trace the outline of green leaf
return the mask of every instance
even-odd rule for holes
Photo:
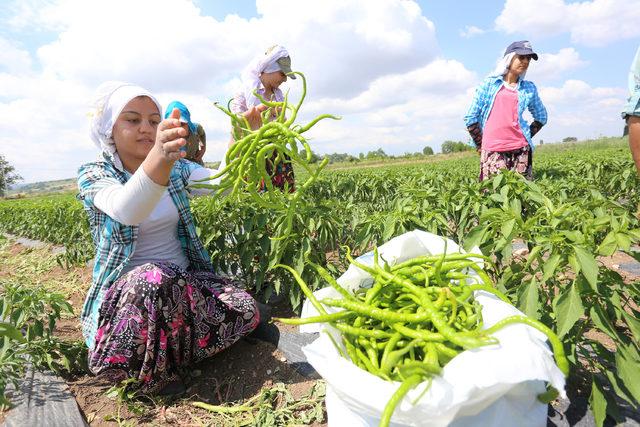
[[[500,174],[498,174],[494,179],[492,185],[493,183],[493,188],[495,192],[502,182],[504,178],[504,175]]]
[[[574,251],[578,262],[581,268],[582,273],[585,277],[593,289],[597,293],[598,263],[593,255],[583,248],[578,246],[574,246]]]
[[[518,309],[519,309],[528,316],[534,319],[538,319],[539,298],[538,285],[534,276],[532,279],[519,287],[518,292]]]
[[[272,281],[273,286],[272,288],[275,293],[279,295],[281,291],[281,286],[282,282],[281,279],[277,278]]]
[[[500,189],[500,193],[506,201],[508,198],[508,196],[510,188],[509,186],[505,186]]]
[[[507,259],[511,257],[512,255],[513,247],[514,246],[510,243],[505,242],[504,246],[501,251],[501,254],[503,259]]]
[[[530,252],[528,256],[527,257],[527,261],[525,267],[525,269],[529,269],[533,261],[536,259],[542,248],[539,246],[535,246]]]
[[[382,240],[385,241],[389,240],[395,233],[395,219],[392,215],[388,215],[384,223],[384,230],[382,236]]]
[[[540,204],[547,203],[545,202],[549,200],[538,191],[529,191],[525,194],[529,199]]]
[[[245,247],[245,250],[240,252],[241,262],[242,267],[244,271],[248,271],[254,258],[254,255],[250,248]]]
[[[584,240],[583,234],[578,231],[567,231],[560,233],[562,234],[568,239],[575,243],[582,243]]]
[[[560,262],[561,258],[561,254],[551,254],[547,260],[544,264],[543,269],[544,274],[543,275],[543,281],[546,281],[554,275],[557,268]]]
[[[628,326],[636,340],[636,342],[640,342],[640,320],[636,317],[629,315],[626,311],[622,310],[622,314]]]
[[[282,247],[282,240],[272,240],[271,243],[271,250],[269,256],[269,264],[268,269],[271,269],[272,267],[280,262],[281,251]]]
[[[267,236],[266,234],[261,237],[260,238],[259,243],[261,250],[263,254],[267,254],[269,251],[271,244],[271,239],[270,241],[268,234]]]
[[[606,416],[607,402],[605,397],[604,392],[601,387],[594,378],[592,382],[592,390],[590,398],[590,407],[594,415],[596,426],[602,427]]]
[[[505,201],[504,197],[500,194],[494,193],[489,196],[490,199],[498,203],[502,203]]]
[[[267,215],[265,214],[258,214],[256,220],[257,218],[257,228],[262,229],[264,228],[267,222]]]
[[[570,287],[564,289],[559,298],[554,308],[557,320],[557,335],[561,338],[568,332],[584,313],[584,309],[580,295],[580,294],[574,282]]]
[[[254,219],[252,216],[245,219],[244,224],[244,229],[245,233],[251,233],[253,229]]]
[[[15,341],[24,342],[24,338],[21,332],[11,324],[4,322],[0,322],[0,337],[7,337]]]
[[[513,213],[516,218],[520,218],[521,219],[522,208],[522,204],[520,200],[516,198],[511,200],[510,205],[511,212]]]
[[[610,384],[611,384],[616,395],[620,397],[632,405],[636,405],[633,399],[629,394],[629,393],[622,382],[621,378],[618,376],[614,370],[605,370],[605,374]]]
[[[511,233],[516,223],[516,219],[511,219],[509,220],[504,222],[501,227],[501,233],[506,237],[510,236]]]
[[[305,264],[305,259],[304,252],[300,251],[295,258],[295,264],[293,265],[294,269],[300,273],[300,274],[303,272]]]
[[[22,307],[19,307],[12,313],[9,320],[10,320],[12,324],[18,327],[22,327],[23,326],[23,322],[26,315]]]
[[[593,322],[598,329],[605,333],[610,337],[618,342],[622,341],[617,331],[613,325],[609,322],[609,316],[605,312],[601,306],[596,304],[597,305],[592,306],[590,312],[590,317]]]
[[[616,251],[618,244],[616,240],[615,233],[614,231],[610,231],[607,235],[603,241],[602,241],[597,250],[600,255],[607,256],[611,256]]]
[[[629,251],[632,242],[628,235],[624,234],[626,233],[618,232],[620,233],[616,233],[615,237],[618,244],[621,250],[628,251]]]
[[[465,237],[463,246],[466,251],[472,250],[471,249],[476,246],[480,246],[483,243],[484,237],[489,226],[488,225],[480,226],[480,225],[473,228]]]
[[[633,397],[636,402],[640,402],[640,359],[637,353],[633,347],[620,345],[615,357],[618,374]]]
[[[579,263],[575,254],[570,254],[567,258],[569,264],[574,271],[577,276],[581,272],[581,268]]]

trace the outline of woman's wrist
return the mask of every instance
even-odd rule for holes
[[[477,149],[481,148],[482,138],[482,133],[480,127],[478,123],[473,123],[467,127],[467,129]]]

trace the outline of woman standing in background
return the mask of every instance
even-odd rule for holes
[[[494,73],[487,77],[476,90],[471,106],[464,118],[465,124],[480,154],[480,181],[484,180],[504,169],[508,169],[521,174],[529,180],[533,178],[532,169],[533,137],[547,123],[547,112],[538,94],[536,86],[531,82],[524,79],[532,58],[538,61],[538,56],[532,49],[529,41],[516,41],[508,46]],[[535,120],[529,125],[523,118],[524,110],[529,110]]]

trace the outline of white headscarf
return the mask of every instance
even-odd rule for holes
[[[260,76],[262,72],[273,72],[281,70],[276,61],[281,58],[289,56],[288,52],[283,46],[276,45],[265,53],[255,57],[241,73],[242,89],[246,101],[247,109],[260,104],[258,98],[253,95],[253,91],[259,89],[261,85]]]
[[[159,114],[162,114],[162,108],[160,104],[150,92],[143,88],[130,83],[114,81],[109,81],[100,85],[96,91],[96,95],[91,107],[91,137],[95,145],[100,149],[102,154],[113,160],[117,168],[122,170],[123,166],[117,153],[115,143],[112,137],[113,127],[119,115],[128,102],[137,97],[142,96],[147,96],[157,105]]]
[[[496,66],[493,72],[488,76],[493,77],[497,77],[504,76],[508,71],[511,63],[516,53],[512,52],[508,54],[497,60]],[[524,80],[526,73],[526,71],[519,76],[519,80]]]

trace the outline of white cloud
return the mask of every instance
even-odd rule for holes
[[[530,38],[539,38],[552,36],[567,32],[570,33],[572,42],[589,46],[603,46],[618,40],[628,39],[640,36],[640,0],[598,0],[570,2],[563,0],[541,0],[533,2],[526,0],[506,0],[505,5],[500,15],[495,20],[496,28],[509,34],[525,34]]]
[[[571,79],[564,82],[561,87],[545,87],[541,89],[541,93],[545,101],[550,102],[556,105],[572,105],[576,107],[587,106],[596,106],[603,101],[614,99],[619,101],[624,99],[626,93],[623,89],[617,88],[598,87],[594,88],[584,81]]]
[[[39,49],[38,54],[45,67],[63,78],[77,79],[93,86],[106,79],[130,79],[156,90],[168,86],[185,91],[197,92],[210,91],[240,71],[256,52],[260,52],[276,41],[291,50],[294,68],[304,63],[304,70],[313,82],[313,91],[336,94],[355,93],[365,88],[369,81],[387,73],[400,72],[427,63],[437,51],[433,24],[421,15],[419,7],[413,2],[402,0],[387,1],[381,0],[370,1],[365,9],[359,1],[329,1],[318,3],[304,1],[284,3],[278,0],[257,0],[257,10],[260,17],[249,20],[230,15],[222,21],[200,15],[200,11],[188,0],[130,1],[120,0],[110,2],[71,0],[62,0],[54,7],[49,7],[40,19],[44,26],[63,28],[58,40]],[[180,27],[180,32],[162,30]],[[115,21],[120,31],[113,31]]]
[[[476,36],[484,34],[486,31],[476,26],[471,25],[473,26],[465,26],[465,28],[459,31],[459,35],[464,38],[472,38]]]
[[[3,14],[5,18],[3,24],[7,27],[16,30],[42,28],[42,23],[37,21],[41,15],[41,10],[48,7],[52,2],[49,0],[21,0],[17,1],[8,1],[3,3]]]
[[[0,69],[12,73],[23,73],[28,71],[31,69],[32,61],[29,52],[18,47],[10,41],[0,36]]]
[[[561,86],[547,86],[539,88],[541,99],[547,108],[549,115],[548,125],[544,127],[539,137],[548,141],[559,141],[568,136],[574,136],[580,138],[593,138],[602,135],[621,135],[623,124],[620,114],[627,91],[621,88],[605,87],[593,87],[586,82],[574,79],[565,81]]]
[[[462,63],[452,60],[438,59],[424,66],[402,74],[395,74],[383,76],[371,82],[367,89],[353,97],[342,98],[332,97],[325,97],[309,102],[308,109],[313,112],[332,111],[338,114],[351,113],[357,113],[375,110],[407,102],[412,99],[419,98],[427,94],[437,94],[446,95],[466,89],[476,78],[475,74],[465,68]]]
[[[2,146],[15,146],[18,139],[29,145],[29,150],[2,149],[28,180],[72,177],[78,164],[94,158],[88,136],[85,111],[95,87],[103,81],[116,79],[135,82],[155,92],[163,103],[179,98],[189,105],[196,120],[207,129],[208,150],[204,160],[213,160],[223,155],[229,136],[227,119],[213,107],[212,101],[226,102],[234,93],[239,83],[237,76],[254,55],[274,43],[284,44],[292,54],[293,68],[305,72],[309,81],[308,100],[326,100],[337,97],[349,103],[352,98],[366,99],[368,92],[378,92],[387,99],[375,101],[379,105],[393,104],[395,94],[370,85],[387,75],[401,75],[426,66],[437,56],[438,50],[433,23],[423,16],[417,3],[406,0],[371,0],[364,9],[358,0],[344,0],[285,2],[275,0],[256,0],[258,18],[245,19],[232,14],[221,20],[206,16],[189,0],[158,0],[136,1],[29,0],[11,2],[5,10],[3,24],[17,31],[54,34],[53,41],[38,47],[32,61],[40,72],[18,73],[16,67],[0,75],[0,110],[10,113],[16,124],[0,136]],[[45,159],[53,146],[58,149],[74,147],[65,163],[69,172],[53,173],[55,168],[38,170],[32,166]],[[22,72],[33,65],[22,50],[7,50],[6,57],[18,58]],[[300,94],[300,80],[288,83],[293,100]],[[27,132],[21,132],[21,127],[34,120],[39,121]],[[300,118],[310,118],[313,111],[305,105],[306,113]],[[404,89],[402,99],[408,96]]]
[[[437,151],[444,139],[467,139],[462,117],[470,100],[468,93],[477,80],[476,75],[464,67],[462,63],[452,60],[438,59],[428,64],[406,73],[383,76],[373,81],[367,89],[353,97],[338,98],[326,97],[311,101],[303,107],[305,111],[303,117],[310,118],[320,113],[329,112],[343,116],[343,120],[335,122],[329,121],[322,122],[309,132],[316,144],[313,149],[321,153],[349,151],[353,153],[369,151],[382,148],[388,153],[398,154],[419,151],[426,145],[430,145]]]
[[[54,40],[28,52],[8,39],[0,39],[0,64],[11,63],[13,68],[0,69],[0,114],[5,122],[0,138],[0,150],[28,181],[73,177],[79,164],[92,160],[97,154],[88,134],[87,106],[97,85],[105,80],[116,79],[135,82],[154,91],[163,105],[177,98],[190,106],[193,119],[203,124],[207,132],[207,162],[222,158],[229,139],[229,120],[211,105],[214,100],[226,103],[239,86],[239,73],[252,57],[273,43],[283,44],[291,51],[293,67],[306,73],[310,90],[299,117],[301,124],[322,113],[340,114],[342,121],[324,120],[307,133],[315,152],[362,152],[383,148],[388,153],[420,152],[427,143],[437,151],[445,139],[468,139],[462,120],[479,77],[461,62],[442,57],[435,36],[435,28],[412,0],[369,0],[365,9],[359,0],[298,1],[257,0],[258,17],[247,19],[232,15],[220,20],[205,16],[188,0],[113,1],[109,2],[70,0],[13,2],[7,10],[13,11],[3,24],[18,31],[49,31]],[[550,124],[542,131],[544,140],[576,134],[569,123],[592,122],[579,128],[586,134],[594,129],[617,131],[612,123],[598,121],[602,114],[613,114],[624,97],[619,88],[592,88],[587,82],[569,81],[560,86],[546,87],[547,82],[568,77],[573,70],[585,65],[575,48],[564,48],[555,53],[541,53],[542,60],[532,66],[531,75],[542,82],[541,94],[550,111]],[[292,100],[298,100],[301,84],[299,80],[286,82]]]
[[[557,79],[587,65],[589,63],[581,59],[580,54],[573,48],[562,48],[556,54],[550,53],[539,53],[539,61],[531,61],[529,69],[526,78],[535,82],[545,82]]]

